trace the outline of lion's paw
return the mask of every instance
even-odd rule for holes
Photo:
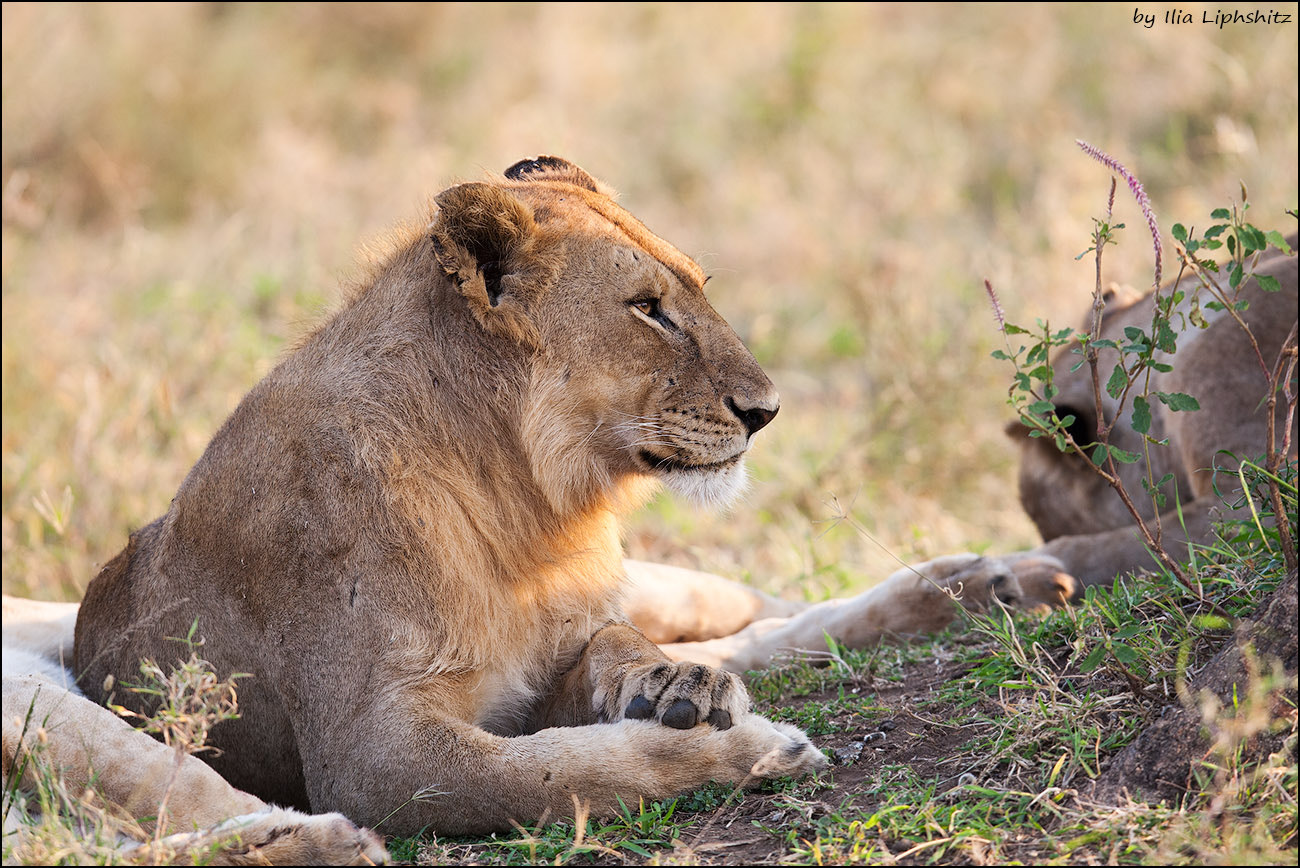
[[[706,722],[719,730],[726,730],[749,711],[750,699],[739,676],[723,670],[692,662],[672,663],[667,661],[636,666],[626,671],[617,689],[602,691],[605,707],[601,712],[606,720],[633,719],[654,720],[675,729],[689,729]]]
[[[322,865],[369,865],[388,864],[389,857],[381,838],[370,830],[357,826],[341,814],[333,813],[310,815],[287,809],[274,808],[268,811],[236,817],[224,823],[214,831],[237,839],[238,844],[222,854],[227,864]]]
[[[979,612],[988,610],[995,600],[1007,605],[1017,605],[1023,593],[1014,570],[1000,558],[964,553],[935,558],[911,568],[908,572],[913,575],[920,574],[935,588],[948,592],[966,609]],[[907,575],[900,571],[896,575]]]
[[[1022,591],[1020,607],[1032,610],[1060,607],[1079,594],[1081,586],[1077,580],[1067,572],[1063,563],[1055,557],[1030,551],[1000,558],[1014,573]]]
[[[968,554],[940,557],[915,567],[939,586],[953,592],[965,608],[974,611],[986,611],[995,600],[1012,607],[1034,611],[1062,605],[1075,594],[1078,586],[1076,580],[1066,572],[1063,564],[1057,558],[1032,552],[1000,556],[979,556]]]
[[[746,786],[755,785],[763,780],[787,776],[797,777],[819,771],[830,763],[804,732],[788,724],[774,722],[754,714],[746,714],[729,731],[712,733],[707,736],[707,754],[713,756],[719,765],[713,772],[714,779]]]
[[[788,724],[763,720],[773,728],[777,736],[776,743],[751,766],[750,773],[754,777],[766,779],[787,776],[796,777],[816,772],[829,765],[829,760],[811,741],[804,732]]]

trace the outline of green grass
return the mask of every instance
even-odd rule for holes
[[[623,191],[622,203],[711,272],[710,294],[781,388],[784,409],[753,450],[753,487],[741,508],[714,517],[662,498],[626,523],[628,554],[722,573],[807,600],[864,589],[907,562],[965,550],[1007,553],[1037,541],[1015,501],[1005,370],[988,355],[1000,343],[981,286],[990,277],[1012,319],[1076,325],[1093,282],[1091,263],[1072,260],[1100,206],[1105,173],[1073,147],[1089,139],[1139,174],[1160,215],[1203,215],[1247,184],[1257,223],[1278,226],[1298,187],[1295,27],[1135,27],[1124,7],[958,6],[944,11],[850,4],[656,5],[126,5],[3,5],[3,353],[0,556],[6,593],[74,600],[133,530],[159,515],[225,415],[378,250],[395,221],[420,220],[429,197],[448,184],[541,153],[562,153]],[[1229,787],[1214,776],[1185,804],[1095,814],[1061,793],[1087,781],[1225,634],[1213,618],[1246,610],[1277,571],[1265,534],[1204,552],[1196,589],[1133,581],[1047,619],[990,620],[926,643],[841,653],[830,667],[791,666],[751,680],[758,707],[840,737],[938,665],[963,671],[954,682],[919,693],[910,708],[970,737],[920,775],[905,764],[885,765],[849,794],[812,781],[745,795],[713,790],[576,827],[559,825],[478,842],[392,841],[401,859],[497,863],[723,859],[729,851],[699,850],[737,808],[747,830],[769,817],[774,858],[792,862],[953,861],[1295,861],[1295,753]],[[1148,248],[1129,239],[1107,255],[1107,281],[1149,283]],[[978,780],[953,792],[954,779],[968,769]],[[1116,219],[1140,225],[1126,201]]]

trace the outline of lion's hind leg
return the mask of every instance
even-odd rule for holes
[[[309,816],[273,807],[233,787],[198,758],[177,753],[76,692],[69,673],[46,655],[71,647],[72,622],[57,604],[15,605],[28,602],[5,598],[3,704],[3,768],[5,799],[5,859],[42,862],[43,834],[66,837],[65,845],[110,850],[132,860],[192,862],[196,853],[219,864],[367,864],[387,861],[381,839],[338,815]],[[40,816],[41,804],[47,810],[65,808],[92,816],[94,831],[50,831],[53,818]],[[140,844],[165,802],[167,827],[176,834]],[[76,833],[89,838],[79,842],[71,840]]]
[[[806,603],[782,600],[740,583],[713,574],[667,565],[627,559],[623,563],[629,579],[623,607],[625,613],[641,632],[656,643],[700,641],[734,634],[756,621],[774,617],[791,617],[806,608]]]
[[[938,558],[915,567],[900,569],[880,584],[855,597],[831,600],[810,606],[792,617],[757,620],[733,635],[703,641],[666,644],[660,647],[670,659],[703,663],[737,673],[765,669],[783,657],[796,656],[814,660],[827,653],[827,637],[852,650],[876,644],[886,638],[914,636],[939,631],[957,618],[962,608],[979,610],[986,607],[994,596],[1006,603],[1016,603],[1023,594],[1014,570],[1000,559],[963,554]]]
[[[195,855],[211,860],[211,865],[375,865],[388,863],[388,855],[379,836],[355,825],[338,813],[306,815],[294,810],[269,807],[262,811],[232,818],[208,830],[175,834],[126,849],[121,854],[127,861],[140,863],[187,862]]]

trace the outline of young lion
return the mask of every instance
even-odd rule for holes
[[[702,269],[618,206],[605,186],[562,158],[542,157],[512,165],[503,178],[454,186],[437,196],[434,220],[383,264],[344,308],[299,346],[244,398],[188,475],[164,516],[140,530],[90,584],[76,624],[75,664],[80,686],[97,703],[106,699],[106,676],[129,680],[143,657],[169,662],[194,621],[218,673],[241,672],[241,719],[217,726],[211,741],[224,752],[209,762],[230,784],[278,804],[342,814],[388,833],[478,833],[572,814],[583,802],[599,813],[623,801],[670,796],[714,780],[742,783],[817,770],[826,760],[801,731],[751,714],[745,688],[734,674],[695,663],[674,663],[624,618],[618,604],[623,578],[616,519],[661,483],[701,502],[727,501],[738,491],[751,438],[778,412],[778,395],[749,352],[704,298]],[[114,701],[148,713],[144,696],[118,691]]]

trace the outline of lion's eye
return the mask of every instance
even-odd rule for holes
[[[663,328],[671,332],[677,331],[677,327],[671,318],[665,314],[661,307],[659,298],[650,297],[636,300],[629,303],[637,312],[656,323]]]

